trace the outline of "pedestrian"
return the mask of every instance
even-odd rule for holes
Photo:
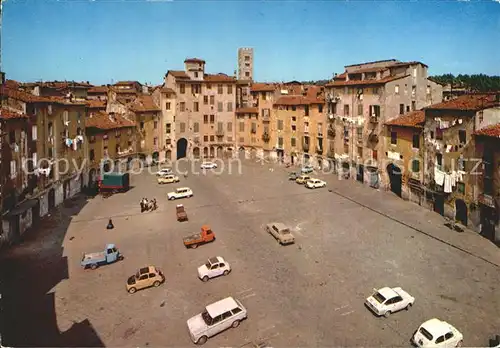
[[[107,229],[109,230],[114,228],[114,226],[111,218],[110,217],[108,224],[106,228]]]

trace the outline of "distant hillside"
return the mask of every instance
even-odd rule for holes
[[[315,81],[311,80],[312,81],[302,81],[300,82],[301,84],[314,85],[322,86],[331,81],[329,80],[319,80]]]
[[[441,75],[437,75],[428,77],[434,81],[445,85],[450,84],[455,88],[464,88],[472,92],[481,92],[496,91],[500,91],[500,76],[490,76],[483,74],[464,75],[460,74],[456,76],[452,74],[445,74]]]

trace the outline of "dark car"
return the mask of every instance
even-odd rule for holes
[[[300,175],[300,173],[292,172],[290,174],[289,172],[288,179],[291,180],[295,181]]]

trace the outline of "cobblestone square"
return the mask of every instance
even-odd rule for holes
[[[131,177],[133,189],[126,193],[113,195],[109,198],[75,199],[72,206],[63,207],[41,231],[33,232],[31,238],[4,255],[2,261],[5,327],[10,333],[3,337],[7,346],[37,345],[96,346],[192,346],[185,321],[202,311],[204,306],[228,296],[236,297],[248,308],[248,318],[236,329],[230,329],[208,340],[206,346],[241,346],[250,341],[267,340],[271,346],[409,346],[409,338],[421,323],[434,317],[448,321],[464,333],[464,346],[484,346],[500,326],[499,254],[496,247],[473,232],[455,233],[443,226],[438,215],[386,193],[364,187],[353,181],[340,181],[333,174],[317,176],[329,183],[326,188],[311,190],[288,180],[285,167],[244,161],[240,173],[189,175],[178,184],[158,185],[155,176],[147,173]],[[396,312],[388,318],[376,318],[362,305],[372,288],[401,286],[417,299],[409,311]],[[166,276],[166,284],[129,295],[125,288],[126,279],[140,268],[151,264],[159,267]],[[115,243],[125,257],[125,261],[91,270],[80,268],[81,253],[101,251],[107,243]],[[212,256],[223,256],[234,269],[228,276],[213,279],[205,284],[198,279],[196,269]],[[182,236],[199,231],[202,224],[209,224],[216,234],[216,241],[193,250],[183,247]],[[289,225],[296,239],[295,245],[283,247],[264,231],[264,224],[276,221]],[[192,198],[171,202],[166,200],[166,193],[180,186],[188,186],[195,192]],[[157,198],[159,205],[158,211],[140,213],[139,202],[142,197]],[[178,202],[184,204],[190,221],[181,223],[176,221],[175,206]],[[62,338],[76,323],[87,323],[92,329]],[[109,218],[113,218],[114,230],[105,229]]]

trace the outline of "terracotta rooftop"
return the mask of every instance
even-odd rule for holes
[[[97,94],[102,93],[104,94],[108,92],[108,87],[106,86],[95,86],[91,88],[90,88],[87,93],[89,94],[93,93]]]
[[[171,74],[177,79],[190,79],[190,78],[185,71],[183,71],[169,70],[166,75]]]
[[[385,78],[379,79],[358,80],[340,81],[334,81],[327,84],[324,86],[330,87],[351,86],[372,85],[376,85],[383,84],[396,80],[410,76],[411,75],[402,75],[400,76],[390,76]]]
[[[205,74],[204,77],[204,81],[211,82],[236,82],[236,80],[234,77],[221,73],[217,73],[219,74]]]
[[[496,124],[478,130],[473,134],[480,136],[484,136],[491,137],[500,138],[500,124]]]
[[[278,105],[304,105],[317,104],[321,104],[324,102],[321,98],[317,98],[298,95],[284,95],[286,96],[282,96],[273,104]]]
[[[161,89],[160,89],[162,93],[166,93],[175,94],[175,91],[173,89],[166,87],[161,87]]]
[[[345,80],[345,79],[347,75],[347,74],[345,71],[344,73],[339,74],[333,78],[335,79],[333,80]]]
[[[377,72],[386,70],[390,67],[373,67],[369,68],[363,68],[354,70],[348,73],[351,74],[365,73],[372,72]]]
[[[17,89],[9,88],[4,86],[3,88],[2,86],[2,94],[10,98],[25,102],[33,102],[31,103],[38,102],[52,102],[52,100],[46,97],[42,97],[34,95],[30,93],[22,91]]]
[[[201,59],[195,58],[188,58],[183,62],[188,63],[205,63],[205,61]]]
[[[422,109],[404,114],[385,123],[385,125],[392,126],[408,127],[415,128],[422,128],[425,121],[425,113]]]
[[[5,82],[5,86],[9,88],[17,89],[19,88],[21,84],[18,82],[14,80],[7,79]]]
[[[93,113],[88,116],[85,120],[85,124],[86,128],[95,128],[105,130],[115,129],[127,127],[135,127],[135,123],[133,121],[129,120],[118,114],[114,114],[114,117],[110,117],[110,115],[104,112],[96,112],[98,113]]]
[[[497,99],[497,95],[490,93],[492,94],[472,94],[464,95],[460,96],[455,99],[440,103],[432,105],[423,109],[429,110],[450,110],[473,111],[477,111],[493,107],[497,107],[500,106],[500,100]]]
[[[251,92],[271,92],[276,90],[276,86],[274,84],[260,83],[253,83],[251,87]]]
[[[147,112],[160,111],[161,109],[155,104],[153,99],[151,95],[140,95],[133,101],[128,105],[132,111],[137,112]]]
[[[107,105],[106,101],[98,100],[87,100],[86,103],[88,108],[103,108],[105,109]]]
[[[0,119],[4,120],[11,119],[17,119],[28,118],[28,116],[26,114],[11,110],[5,108],[1,108],[0,111]]]
[[[256,107],[246,107],[242,108],[237,108],[235,112],[237,113],[235,114],[258,114],[258,108]]]

